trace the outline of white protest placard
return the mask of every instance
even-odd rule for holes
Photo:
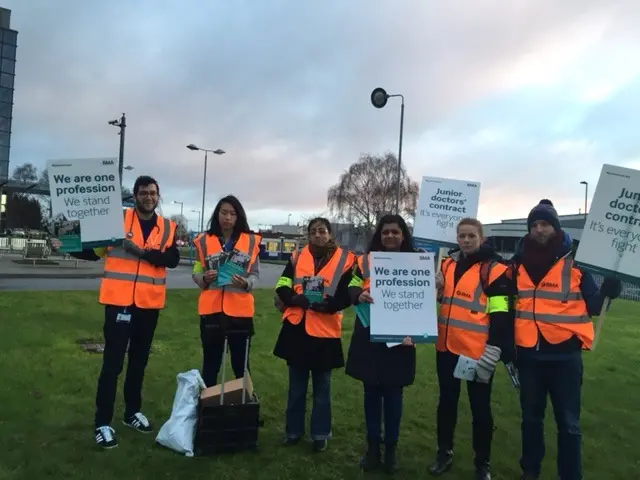
[[[640,171],[612,165],[604,164],[598,182],[576,254],[575,261],[588,269],[607,275],[615,274],[622,279],[634,283],[640,283]]]
[[[63,245],[62,251],[76,251],[82,248],[92,248],[109,245],[124,239],[122,198],[117,159],[109,158],[91,158],[87,159],[75,159],[49,160],[47,164],[53,217],[56,224],[54,227],[60,235]],[[70,236],[63,235],[72,232]],[[70,240],[65,245],[65,239]]]
[[[458,223],[462,218],[469,217],[476,218],[478,210],[480,190],[480,182],[424,176],[422,180],[414,223],[414,237],[440,245],[457,246],[457,239],[456,228]]]
[[[433,253],[419,252],[413,253],[395,252],[370,252],[371,285],[370,292],[374,301],[370,308],[370,339],[374,342],[401,342],[407,337],[411,337],[413,343],[433,343],[437,337],[437,311],[435,285],[435,270]]]

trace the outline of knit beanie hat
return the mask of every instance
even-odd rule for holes
[[[545,221],[552,225],[555,231],[557,232],[561,230],[561,228],[557,212],[554,207],[552,202],[547,199],[542,199],[530,212],[527,219],[527,228],[529,232],[534,222],[541,220]]]

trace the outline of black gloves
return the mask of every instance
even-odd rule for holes
[[[141,258],[155,266],[163,266],[163,253],[159,250],[150,250],[146,251],[142,254]]]
[[[621,293],[622,289],[622,285],[620,280],[613,276],[609,276],[604,279],[602,284],[600,288],[600,292],[603,297],[607,297],[611,299],[615,299],[619,297]]]
[[[319,313],[332,314],[337,312],[341,310],[341,306],[337,304],[337,300],[333,297],[327,297],[322,301],[311,304],[310,309],[314,311]]]
[[[305,309],[305,310],[309,308],[309,301],[304,295],[300,294],[296,295],[294,295],[291,300],[291,305]]]

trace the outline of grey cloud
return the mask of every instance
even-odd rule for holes
[[[462,0],[446,2],[350,1],[188,2],[109,2],[18,0],[6,4],[13,9],[13,24],[20,31],[15,106],[13,164],[28,155],[57,156],[100,155],[117,152],[117,136],[105,122],[125,110],[128,115],[126,162],[136,165],[136,171],[155,174],[169,195],[176,191],[198,205],[202,176],[202,156],[183,148],[188,143],[227,150],[226,156],[210,158],[209,191],[218,194],[234,192],[251,208],[322,208],[327,187],[336,181],[341,171],[363,151],[378,152],[397,149],[398,103],[377,112],[369,103],[368,96],[375,85],[406,94],[406,162],[422,174],[422,158],[430,154],[411,147],[420,135],[443,122],[472,101],[495,92],[495,71],[517,60],[550,32],[574,22],[577,16],[610,6],[602,1],[541,0],[527,4],[492,0],[472,9]],[[525,158],[515,145],[509,152],[482,151],[485,162],[507,164],[509,154]],[[462,153],[455,158],[475,173],[478,153]],[[36,146],[30,146],[30,139],[39,137]],[[630,2],[615,2],[619,6],[634,4]]]

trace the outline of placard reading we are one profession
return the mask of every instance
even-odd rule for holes
[[[480,182],[424,176],[422,181],[415,218],[414,229],[413,233],[414,237],[441,245],[456,246],[456,228],[459,221],[466,217],[477,218],[480,192]]]
[[[117,159],[109,158],[95,158],[93,159],[77,159],[49,160],[47,164],[53,216],[58,218],[61,223],[79,222],[81,240],[83,249],[109,245],[124,239],[122,196]]]
[[[392,252],[370,252],[371,284],[370,292],[374,301],[370,307],[370,339],[374,342],[402,342],[407,336],[411,337],[413,343],[433,343],[437,337],[437,320],[434,257],[432,253],[418,252],[414,253]]]

